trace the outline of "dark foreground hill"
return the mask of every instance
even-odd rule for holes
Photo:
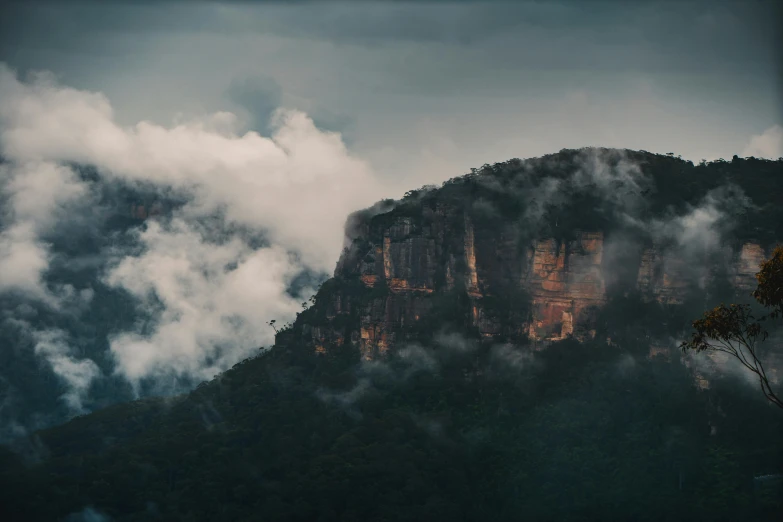
[[[783,163],[740,158],[696,166],[673,157],[637,152],[590,149],[495,165],[353,215],[346,227],[350,242],[332,279],[324,283],[309,308],[278,334],[275,346],[183,396],[116,405],[16,442],[0,453],[0,507],[8,520],[333,520],[777,520],[783,508],[783,486],[775,476],[783,471],[783,416],[764,402],[757,390],[723,363],[682,357],[674,346],[691,319],[712,303],[746,297],[757,262],[783,234]],[[768,359],[775,365],[774,335]]]

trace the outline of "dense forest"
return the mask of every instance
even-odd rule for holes
[[[533,356],[476,345],[454,349],[454,337],[435,346],[409,349],[381,364],[360,364],[357,351],[347,348],[316,357],[310,350],[274,350],[241,365],[184,397],[153,399],[115,406],[46,431],[2,457],[2,505],[9,520],[51,520],[92,507],[112,520],[328,520],[410,520],[433,519],[476,520],[776,520],[781,508],[781,482],[762,478],[781,472],[781,416],[760,399],[756,389],[728,378],[716,381],[708,391],[697,390],[691,374],[679,362],[645,358],[641,351],[564,340]]]
[[[672,342],[711,300],[737,297],[736,290],[716,280],[691,292],[682,304],[668,305],[646,300],[619,276],[605,303],[590,316],[592,339],[567,338],[535,347],[523,336],[484,336],[470,321],[471,303],[461,282],[449,288],[438,274],[429,310],[417,323],[405,326],[405,337],[384,357],[368,360],[354,343],[332,343],[319,351],[304,340],[313,326],[342,328],[347,340],[361,309],[336,317],[329,312],[336,295],[348,296],[352,303],[366,303],[390,293],[388,287],[361,285],[358,271],[367,242],[403,217],[419,227],[430,208],[461,208],[476,225],[476,235],[488,238],[511,222],[520,242],[545,236],[568,241],[577,230],[597,229],[641,235],[650,229],[637,225],[680,215],[709,198],[722,200],[724,244],[735,249],[748,240],[771,246],[783,237],[783,161],[736,158],[696,165],[673,156],[630,151],[615,156],[612,176],[581,179],[582,151],[565,151],[540,158],[489,165],[436,187],[426,187],[351,217],[345,233],[352,239],[333,279],[324,282],[308,308],[278,333],[276,344],[187,393],[117,404],[8,442],[0,451],[0,507],[6,520],[232,520],[348,521],[457,520],[777,520],[783,509],[783,418],[739,372],[710,373],[708,388],[694,379],[693,361],[674,349],[651,355],[651,340]],[[50,380],[36,374],[35,362],[3,349],[3,380],[31,398],[30,412],[47,407],[57,395]],[[99,358],[105,331],[117,329],[131,305],[120,292],[97,300],[92,348]],[[528,294],[497,291],[484,303],[512,326],[530,307]],[[96,407],[128,399],[129,393],[115,377],[95,383]],[[86,244],[74,248],[102,253],[103,246]],[[123,230],[145,224],[136,220],[116,226]]]

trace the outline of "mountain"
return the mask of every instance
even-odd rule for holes
[[[331,299],[302,313],[293,330],[284,336],[285,342],[313,344],[317,353],[350,341],[368,360],[445,322],[468,326],[474,336],[497,342],[528,343],[540,346],[569,337],[609,340],[607,307],[631,299],[651,312],[679,305],[697,315],[708,302],[737,298],[755,287],[755,272],[783,232],[779,206],[775,200],[781,189],[780,162],[735,161],[695,167],[681,160],[649,154],[590,149],[570,151],[528,162],[514,161],[485,168],[473,175],[448,181],[442,188],[414,191],[387,212],[363,211],[351,217],[348,233],[351,242],[321,299]],[[646,338],[658,337],[662,343],[683,330],[689,316],[674,308],[672,328],[646,331]]]
[[[10,520],[429,520],[774,520],[783,506],[783,420],[727,361],[682,356],[675,347],[693,319],[714,302],[747,300],[757,265],[783,235],[783,162],[740,158],[696,165],[670,155],[608,149],[581,149],[483,167],[439,186],[410,191],[401,201],[385,201],[351,216],[346,225],[346,247],[336,269],[293,323],[279,329],[274,345],[187,394],[115,405],[13,442],[0,453],[0,504]],[[779,329],[770,339],[770,371],[780,367]]]

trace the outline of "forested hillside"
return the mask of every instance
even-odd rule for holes
[[[275,344],[183,395],[118,404],[8,443],[0,455],[0,505],[9,520],[209,520],[602,520],[776,520],[783,509],[783,416],[761,398],[755,384],[727,362],[682,355],[676,347],[694,317],[719,301],[748,301],[757,263],[783,236],[783,162],[741,158],[695,165],[675,157],[634,151],[584,149],[488,166],[435,187],[425,187],[353,215],[346,226],[347,246],[336,270],[292,324],[279,326]],[[773,372],[779,366],[781,329],[773,324],[765,355]]]

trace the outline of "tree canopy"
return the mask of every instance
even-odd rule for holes
[[[762,263],[757,276],[758,286],[752,295],[769,313],[756,317],[750,304],[722,304],[706,312],[703,317],[693,322],[694,331],[690,340],[683,342],[681,346],[684,351],[690,349],[699,352],[719,352],[726,353],[739,360],[742,365],[758,377],[763,394],[771,402],[783,410],[783,401],[774,391],[760,357],[760,346],[769,336],[769,331],[764,328],[764,321],[777,319],[783,310],[783,246],[777,246],[771,258]]]

